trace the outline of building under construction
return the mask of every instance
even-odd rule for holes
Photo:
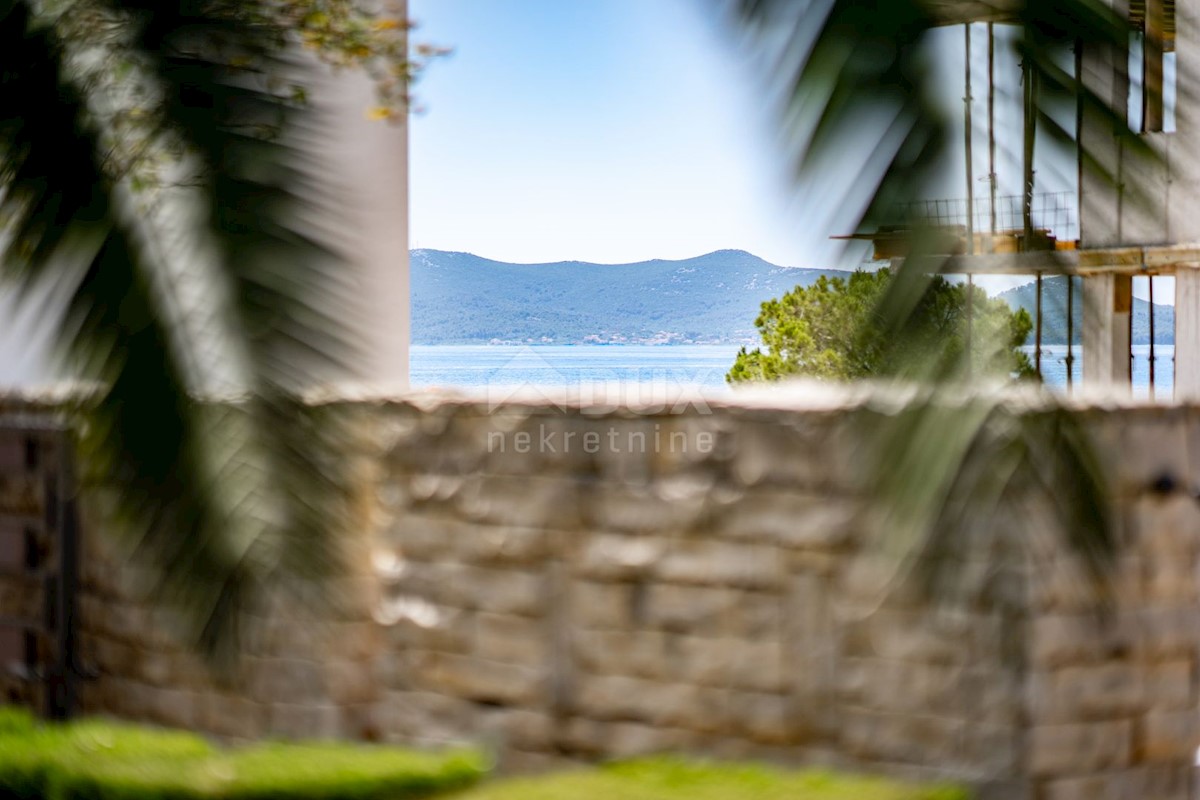
[[[997,35],[1004,25],[1018,22],[999,4],[946,0],[941,12],[947,24],[962,26],[965,57],[964,93],[965,197],[922,201],[900,211],[894,224],[848,238],[871,240],[876,259],[905,259],[915,226],[932,232],[939,271],[953,275],[1034,275],[1037,285],[1035,360],[1041,368],[1043,275],[1079,276],[1066,282],[1067,342],[1082,341],[1082,379],[1090,384],[1123,385],[1131,384],[1133,279],[1143,275],[1147,281],[1150,303],[1150,386],[1153,394],[1155,369],[1154,291],[1162,303],[1165,288],[1157,276],[1174,276],[1175,308],[1174,390],[1176,399],[1200,399],[1200,115],[1190,102],[1183,76],[1200,74],[1200,48],[1187,43],[1199,41],[1200,0],[1130,0],[1120,11],[1129,23],[1129,47],[1077,43],[1073,53],[1076,86],[1111,102],[1112,109],[1128,109],[1128,127],[1137,137],[1114,131],[1111,115],[1090,114],[1081,98],[1076,111],[1077,181],[1072,191],[1042,192],[1033,167],[1038,135],[1038,75],[1024,63],[1019,77],[1024,111],[1019,194],[998,195],[995,120],[997,83],[1013,84],[1018,76],[997,75]],[[981,48],[986,48],[986,97],[980,90]],[[1070,384],[1075,348],[1067,346],[1067,377]],[[986,157],[987,173],[979,176],[976,167]],[[1082,317],[1081,332],[1071,328]]]

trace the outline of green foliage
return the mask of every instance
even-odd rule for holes
[[[237,798],[241,800],[319,800],[326,798],[357,800],[414,798],[466,786],[479,779],[487,768],[481,756],[473,751],[417,752],[388,747],[342,743],[264,744],[237,750],[220,750],[191,734],[92,720],[63,725],[33,725],[0,729],[0,797],[60,800],[153,800],[203,798]]]
[[[930,282],[914,313],[908,318],[903,336],[892,336],[883,326],[876,311],[892,280],[889,270],[873,272],[855,271],[848,279],[821,277],[809,287],[799,286],[779,298],[765,302],[755,322],[766,348],[742,349],[726,378],[730,383],[779,379],[794,375],[846,380],[883,375],[900,375],[933,369],[937,375],[950,376],[968,371],[973,375],[1014,375],[1027,378],[1035,373],[1029,357],[1020,350],[1033,325],[1025,310],[1012,311],[1002,300],[989,298],[980,288],[952,284],[939,277]],[[965,357],[970,336],[970,362]]]
[[[456,800],[960,800],[970,797],[964,789],[950,786],[923,786],[875,778],[841,775],[821,770],[787,771],[756,765],[726,765],[658,758],[615,764],[593,770],[530,778],[520,778],[489,783],[455,796]]]
[[[27,728],[5,728],[0,734],[0,796],[11,798],[41,798],[50,796],[50,786],[65,774],[84,765],[116,760],[152,761],[157,759],[172,762],[180,759],[202,757],[212,753],[211,747],[202,739],[194,735],[171,731],[160,731],[101,721],[86,721],[64,726],[36,725],[31,722]]]

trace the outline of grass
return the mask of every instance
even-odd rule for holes
[[[660,758],[626,762],[590,770],[527,778],[517,778],[494,781],[453,796],[450,800],[967,800],[970,796],[965,789],[946,785],[920,785],[875,778],[837,774],[821,770],[788,771],[759,765],[733,765]]]
[[[473,752],[427,753],[380,746],[335,743],[285,744],[274,743],[214,754],[210,757],[172,762],[168,760],[106,760],[77,765],[51,779],[50,796],[56,800],[188,800],[195,798],[219,798],[231,800],[359,800],[416,798],[467,786],[479,779],[485,769],[481,757]]]
[[[23,711],[0,707],[0,800],[362,800],[407,800],[439,794],[450,800],[968,800],[967,791],[956,787],[922,785],[815,770],[790,771],[757,765],[720,764],[665,758],[647,759],[540,777],[505,779],[473,786],[487,771],[483,757],[476,751],[421,752],[391,747],[346,743],[265,743],[237,749],[222,749],[193,734],[90,719],[63,725],[41,725]]]
[[[11,709],[0,710],[0,800],[334,800],[405,800],[466,787],[487,772],[484,758],[476,751],[422,752],[391,747],[346,743],[265,743],[245,748],[221,749],[192,734],[97,720],[86,720],[63,725],[41,725]]]

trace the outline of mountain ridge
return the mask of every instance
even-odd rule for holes
[[[686,259],[658,259],[619,264],[572,261],[514,264],[466,253],[423,248],[411,251],[412,327],[416,344],[721,344],[754,343],[759,339],[753,324],[762,303],[798,285],[809,285],[822,275],[845,276],[847,271],[778,266],[746,251],[725,249]]]
[[[754,324],[762,303],[800,285],[809,286],[821,276],[846,277],[847,270],[779,266],[744,250],[724,249],[685,259],[653,259],[629,263],[603,264],[576,260],[518,264],[491,259],[466,252],[421,248],[410,251],[413,342],[419,344],[755,344],[760,340]],[[1052,275],[1043,283],[1043,344],[1066,344],[1066,278]],[[1032,316],[1037,301],[1033,281],[995,295],[1014,308],[1026,308]],[[1174,307],[1155,304],[1155,342],[1165,344],[1173,342]],[[1135,297],[1133,328],[1135,345],[1149,342],[1149,304]],[[1082,292],[1076,283],[1074,337],[1077,344],[1082,331]]]

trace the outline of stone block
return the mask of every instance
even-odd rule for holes
[[[1153,798],[1157,800],[1190,800],[1191,768],[1185,767],[1166,768],[1154,766],[1140,766],[1086,775],[1058,778],[1044,782],[1042,792],[1039,796],[1048,800],[1128,800],[1132,798]]]
[[[253,663],[252,697],[260,702],[267,703],[272,702],[299,705],[315,702],[325,696],[325,681],[323,665],[316,660],[292,659],[260,659]]]
[[[175,663],[180,657],[173,654],[164,653],[151,649],[136,650],[137,677],[148,684],[158,686],[168,686],[176,673]]]
[[[857,530],[859,510],[857,502],[837,495],[815,494],[781,490],[756,490],[745,494],[736,502],[727,507],[721,515],[719,523],[721,536],[773,543],[792,548],[825,549],[841,547],[851,540]]]
[[[554,749],[555,735],[555,720],[548,714],[519,709],[483,708],[476,713],[477,720],[473,726],[473,735],[499,750],[515,749],[525,751],[550,751]]]
[[[1179,492],[1165,496],[1145,492],[1143,486],[1143,493],[1128,501],[1127,514],[1132,519],[1131,544],[1134,551],[1143,557],[1155,560],[1172,558],[1193,561],[1197,553],[1198,542],[1193,534],[1200,526],[1200,510],[1187,492]]]
[[[522,526],[561,530],[576,530],[583,523],[579,494],[579,484],[566,477],[514,476],[487,475],[468,478],[456,496],[456,511],[463,519],[486,525],[509,526]]]
[[[378,695],[378,688],[375,683],[371,662],[352,661],[338,658],[331,658],[323,663],[328,697],[338,705],[358,705],[372,703]]]
[[[595,529],[636,534],[663,534],[691,530],[704,521],[708,512],[707,495],[710,485],[700,484],[693,489],[681,480],[677,479],[665,485],[657,482],[633,487],[609,484],[601,484],[585,494],[586,525]]]
[[[837,667],[838,697],[844,702],[888,712],[958,716],[964,715],[969,699],[964,690],[963,676],[965,668],[956,664],[912,662],[875,658],[846,658]]]
[[[244,740],[257,739],[265,733],[268,720],[268,709],[240,695],[210,692],[204,694],[197,700],[198,722],[201,729],[226,738]]]
[[[442,743],[466,739],[474,726],[478,706],[471,701],[434,692],[409,691],[395,692],[385,692],[377,704],[375,718],[381,734],[386,741]]]
[[[556,602],[560,599],[548,596],[547,585],[544,574],[540,571],[476,567],[468,570],[464,575],[467,585],[460,587],[471,608],[502,614],[511,614],[535,617],[541,617],[547,612],[548,604]]]
[[[1142,736],[1140,742],[1140,758],[1145,761],[1160,763],[1188,763],[1194,759],[1200,744],[1200,709],[1191,709],[1171,711],[1153,711],[1144,716],[1142,726]]]
[[[668,669],[665,676],[672,680],[702,685],[726,688],[735,686],[732,677],[734,659],[739,657],[736,649],[748,645],[748,642],[727,637],[672,636],[667,639]],[[745,659],[740,659],[743,663],[739,665],[742,672],[746,672]]]
[[[1133,754],[1132,724],[1128,719],[1052,725],[1033,725],[1029,731],[1027,760],[1030,773],[1041,776],[1065,776],[1089,771],[1122,768],[1130,764]]]
[[[713,586],[693,586],[656,582],[646,586],[645,624],[667,631],[710,637],[725,635],[747,638],[769,637],[774,638],[780,636],[783,617],[782,597],[777,593]]]
[[[757,692],[734,691],[729,693],[726,699],[726,712],[728,716],[728,725],[714,730],[730,730],[743,734],[756,742],[771,744],[781,744],[789,742],[792,726],[789,716],[790,706],[783,695]]]
[[[587,539],[576,553],[573,566],[576,573],[587,578],[602,580],[626,580],[643,579],[651,575],[667,553],[669,543],[667,539],[647,536],[630,536],[610,534],[598,534]]]
[[[873,761],[886,761],[942,767],[960,762],[963,744],[964,721],[957,718],[908,713],[900,714],[857,708],[847,709],[841,721],[841,742],[848,755],[858,760]]]
[[[1080,722],[1135,715],[1145,704],[1144,696],[1147,687],[1142,666],[1129,661],[1109,661],[1094,664],[1031,672],[1028,679],[1029,703],[1032,718],[1039,724]]]
[[[1186,559],[1177,557],[1156,559],[1149,561],[1143,577],[1143,586],[1144,596],[1148,603],[1161,606],[1200,605],[1200,587],[1197,582],[1199,577],[1195,558]]]
[[[1193,707],[1196,701],[1193,677],[1193,666],[1190,658],[1177,660],[1143,666],[1144,676],[1145,704],[1147,708],[1159,710],[1180,710]]]
[[[1153,408],[1143,408],[1128,416],[1116,427],[1119,457],[1108,462],[1114,470],[1118,491],[1134,495],[1147,488],[1161,476],[1170,475],[1180,482],[1186,482],[1189,476],[1188,431],[1185,425],[1186,409],[1160,406]]]
[[[280,703],[270,706],[268,728],[271,734],[291,739],[312,740],[330,740],[338,738],[342,735],[342,717],[340,709],[333,704],[316,702],[301,704]]]
[[[197,699],[194,693],[183,689],[156,687],[148,691],[148,719],[167,727],[185,729],[193,729],[197,723]]]
[[[676,752],[689,746],[695,740],[695,734],[690,731],[628,722],[605,722],[575,717],[568,721],[563,734],[563,745],[567,750],[598,756],[614,758],[630,758],[665,753]]]
[[[119,678],[131,678],[137,673],[140,654],[135,648],[121,641],[105,637],[96,637],[93,647],[88,651],[97,669],[105,676]]]
[[[956,763],[973,775],[982,776],[984,780],[1006,781],[1022,773],[1022,734],[1019,726],[1008,724],[987,724],[969,716],[962,730],[962,748]]]
[[[646,586],[645,621],[648,626],[670,631],[703,635],[716,635],[724,630],[744,593],[723,587],[688,586],[657,582]]]
[[[667,664],[667,635],[653,631],[612,631],[578,630],[571,634],[571,652],[579,668],[592,674],[653,678],[670,678]]]
[[[1040,615],[1029,621],[1029,655],[1032,666],[1050,669],[1073,664],[1101,662],[1111,658],[1125,658],[1132,652],[1135,641],[1135,626],[1125,619],[1100,618],[1094,614]]]
[[[569,585],[569,596],[567,600],[573,624],[581,629],[622,629],[628,627],[634,623],[633,617],[634,605],[631,601],[632,585],[620,583],[605,583],[583,580],[576,580]]]
[[[849,621],[843,624],[843,652],[849,656],[875,657],[899,661],[927,663],[964,663],[970,659],[970,620],[963,618],[955,619],[931,614],[928,609],[916,610],[882,608],[863,618]]]
[[[512,526],[477,526],[467,531],[456,539],[454,544],[465,563],[489,565],[535,565],[553,552],[556,535],[544,529]]]
[[[991,726],[1013,726],[1023,723],[1026,717],[1025,691],[1022,687],[1029,678],[1015,669],[1006,669],[1003,664],[977,663],[967,668],[961,674],[964,715],[975,723]],[[1031,715],[1036,718],[1037,712]]]
[[[827,459],[819,455],[830,452],[831,427],[817,415],[795,415],[790,418],[781,417],[760,422],[743,420],[730,428],[731,447],[730,470],[734,478],[743,486],[776,485],[807,487],[826,487],[832,482]]]
[[[478,613],[475,619],[474,655],[487,660],[537,667],[550,667],[549,632],[544,621],[509,615],[486,613]]]
[[[1194,658],[1200,645],[1200,618],[1193,607],[1183,605],[1166,608],[1146,608],[1121,615],[1118,625],[1133,629],[1136,651],[1143,657],[1157,659]]]
[[[657,573],[666,581],[685,584],[727,586],[752,589],[778,589],[784,580],[783,563],[778,550],[772,546],[752,544],[738,544],[713,541],[673,540],[657,567]]]
[[[390,648],[428,650],[455,653],[468,653],[472,648],[475,631],[474,624],[475,613],[454,607],[434,604],[418,596],[401,595],[385,598],[378,619],[384,628],[384,646]]]
[[[720,680],[722,685],[738,689],[762,692],[784,692],[788,682],[785,673],[784,647],[780,641],[767,639],[751,640],[730,638],[719,641],[717,645],[728,652],[726,671]]]
[[[720,728],[725,714],[725,692],[683,684],[662,682],[619,676],[579,676],[577,680],[575,709],[580,715],[603,720],[621,720],[642,722],[658,726],[679,727],[702,731],[712,731]]]
[[[1075,558],[1050,556],[1034,570],[1031,576],[1030,595],[1031,606],[1040,614],[1079,614],[1093,612],[1099,607],[1101,597],[1097,583],[1087,575],[1079,562]],[[1126,557],[1121,560],[1117,573],[1114,577],[1114,584],[1121,587],[1125,598],[1141,597],[1140,574],[1136,560]],[[1129,591],[1136,582],[1138,587],[1133,592]]]
[[[411,512],[398,515],[381,535],[380,552],[393,554],[394,558],[382,559],[376,572],[383,581],[390,582],[390,568],[397,558],[406,560],[429,561],[445,558],[457,548],[461,540],[471,535],[474,528],[470,524],[448,516],[416,513]]]
[[[545,670],[451,654],[430,653],[416,657],[413,666],[413,677],[420,689],[487,703],[496,703],[533,709],[541,707],[547,696],[547,675]]]
[[[470,566],[454,561],[408,562],[402,577],[395,581],[384,599],[385,607],[389,599],[406,598],[418,599],[439,608],[477,610],[538,616],[543,613],[546,600],[543,577],[539,572],[512,568]]]

